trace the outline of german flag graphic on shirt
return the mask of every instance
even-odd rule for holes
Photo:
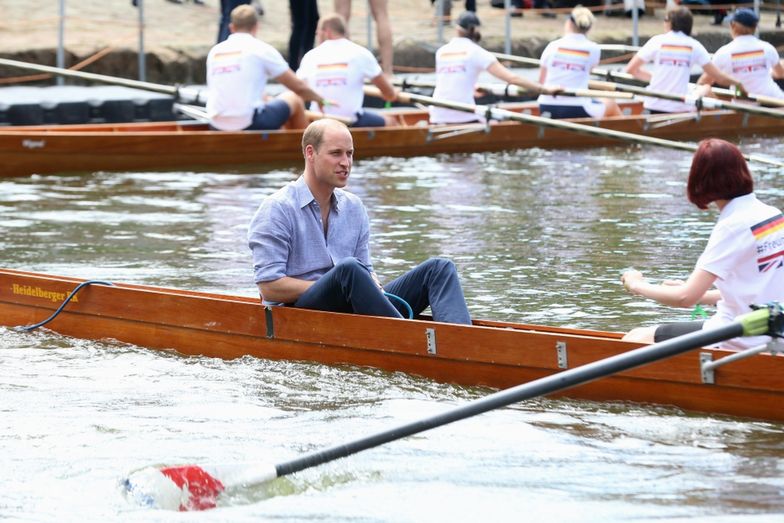
[[[328,64],[319,64],[317,67],[319,72],[332,71],[342,71],[348,69],[348,63],[332,63]]]
[[[667,65],[679,67],[690,67],[693,48],[687,45],[672,45],[665,44],[661,46],[659,54],[659,63],[663,65]]]
[[[731,68],[734,73],[750,72],[762,69],[766,69],[765,60],[765,54],[763,49],[759,49],[755,50],[731,54]]]
[[[465,51],[454,51],[452,52],[445,52],[438,55],[439,67],[438,65],[437,73],[447,74],[454,73],[461,73],[466,71],[466,66],[465,62],[468,57],[468,53]]]
[[[586,50],[559,47],[556,52],[552,60],[552,67],[567,70],[571,70],[584,71],[588,68],[587,64],[590,57],[590,52]]]
[[[759,272],[765,272],[773,268],[783,267],[784,263],[784,235],[780,234],[784,229],[784,215],[778,213],[778,215],[757,224],[751,227],[751,231],[757,241],[758,265]]]

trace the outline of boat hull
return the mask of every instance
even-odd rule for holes
[[[301,160],[301,131],[251,131],[229,132],[209,131],[206,126],[171,123],[140,123],[113,125],[88,125],[12,128],[0,131],[0,176],[25,176],[33,174],[144,170],[213,170],[219,168],[250,168],[277,162],[297,162]],[[515,122],[500,122],[487,127],[474,124],[472,132],[462,132],[466,126],[440,128],[427,125],[426,113],[419,111],[400,111],[397,117],[403,125],[389,128],[360,128],[352,130],[357,158],[384,156],[404,157],[448,153],[478,152],[537,147],[547,148],[588,147],[617,144],[617,140]],[[727,137],[743,134],[775,134],[784,130],[781,120],[722,111],[705,112],[696,120],[675,118],[667,125],[656,127],[640,112],[641,106],[630,103],[627,108],[631,115],[594,122],[585,118],[572,121],[608,129],[676,140],[685,139],[697,140],[708,136]],[[521,105],[517,110],[536,113],[535,107]]]
[[[185,355],[200,355],[230,359],[248,355],[260,358],[308,361],[332,365],[349,364],[410,373],[443,382],[472,386],[506,388],[627,351],[638,346],[621,340],[618,333],[482,321],[468,327],[421,320],[403,320],[330,313],[281,307],[264,308],[256,299],[135,285],[117,284],[111,287],[93,285],[83,289],[72,303],[47,327],[61,334],[85,339],[104,340],[113,339],[153,349],[172,350]],[[708,355],[715,360],[732,353],[721,349],[702,349],[567,390],[562,396],[601,401],[626,401],[677,406],[687,410],[784,422],[784,379],[784,356],[760,355],[718,368],[713,384],[703,383],[700,360]],[[32,324],[48,317],[71,290],[83,280],[10,270],[0,270],[0,325],[11,326]]]

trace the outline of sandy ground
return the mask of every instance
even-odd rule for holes
[[[219,0],[204,0],[204,6],[190,2],[180,5],[164,0],[145,0],[145,48],[149,51],[183,53],[203,55],[215,41],[219,17]],[[139,36],[138,9],[132,6],[130,0],[66,0],[65,45],[73,54],[84,55],[108,47],[137,49]],[[56,47],[58,40],[59,0],[3,0],[3,16],[0,20],[0,54]],[[433,11],[428,0],[388,0],[396,45],[410,39],[436,44],[438,35],[437,29],[433,24]],[[265,10],[260,37],[282,49],[289,36],[290,26],[288,3],[284,0],[261,0]],[[514,39],[529,38],[553,39],[561,33],[564,18],[548,19],[528,12],[524,17],[511,19],[511,34]],[[630,38],[632,26],[628,18],[599,16],[591,35],[596,40]],[[488,37],[504,37],[504,21],[503,10],[491,8],[489,0],[479,0],[478,13],[483,22],[483,33]],[[367,41],[366,21],[367,9],[365,0],[355,0],[350,27],[353,38],[364,45]],[[640,35],[650,35],[662,31],[662,9],[656,9],[653,16],[643,16],[640,21]],[[715,30],[709,16],[696,16],[696,33]],[[319,0],[320,11],[324,13],[332,10],[332,0]],[[763,17],[763,27],[772,27],[775,16]],[[444,29],[444,38],[451,36],[452,28]],[[463,6],[461,2],[455,2],[455,10]]]
[[[193,3],[175,4],[165,0],[144,0],[144,46],[148,56],[148,78],[152,81],[181,82],[203,82],[203,61],[216,38],[219,16],[219,0],[205,0],[203,5]],[[139,10],[131,5],[131,0],[65,0],[65,45],[67,52],[67,66],[100,52],[101,59],[84,70],[134,77],[136,72],[136,51],[139,45]],[[2,0],[3,16],[0,20],[0,54],[38,63],[54,63],[54,51],[58,44],[59,0]],[[395,45],[395,65],[405,72],[405,66],[432,66],[433,52],[439,42],[439,31],[434,21],[434,12],[429,0],[388,0]],[[555,18],[545,18],[536,13],[528,12],[521,18],[511,18],[512,53],[537,57],[547,42],[561,35],[565,14]],[[287,0],[261,0],[265,10],[259,37],[285,52],[290,30],[289,8]],[[484,45],[490,49],[503,51],[506,20],[503,10],[492,8],[489,0],[478,0],[478,14],[483,23]],[[627,17],[599,15],[590,36],[596,41],[631,44],[632,22]],[[695,33],[711,51],[728,40],[728,28],[709,25],[713,16],[695,16]],[[364,45],[368,45],[366,0],[353,0],[353,14],[350,25],[352,39]],[[641,17],[639,27],[640,40],[662,31],[663,8],[656,8]],[[774,30],[773,39],[784,40],[784,32],[774,29],[775,15],[768,13],[762,20],[762,30]],[[318,0],[321,14],[332,11],[332,0]],[[441,39],[448,40],[455,30],[448,26],[443,28]],[[455,17],[462,7],[462,2],[455,1]],[[5,71],[0,71],[0,78],[10,75]]]

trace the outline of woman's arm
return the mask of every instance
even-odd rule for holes
[[[622,275],[621,280],[626,290],[633,294],[643,296],[654,300],[665,305],[687,308],[699,303],[706,304],[714,304],[721,298],[717,290],[710,290],[717,277],[703,269],[695,269],[686,282],[673,284],[673,282],[658,285],[649,283],[639,271],[633,270],[627,271]]]
[[[642,58],[639,57],[639,55],[635,55],[626,67],[625,71],[633,76],[638,79],[649,83],[651,79],[651,74],[646,70],[642,67],[645,63]]]

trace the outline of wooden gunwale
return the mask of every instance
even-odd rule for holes
[[[301,161],[300,131],[238,132],[209,131],[204,125],[186,125],[174,123],[135,123],[37,127],[16,127],[0,129],[0,155],[3,159],[0,176],[26,176],[32,174],[159,169],[200,170],[231,167],[251,167],[269,163]],[[578,135],[572,132],[511,122],[498,122],[486,129],[442,139],[437,139],[438,129],[427,125],[425,112],[417,110],[399,110],[396,117],[405,125],[392,128],[357,128],[352,131],[357,157],[392,156],[402,157],[443,153],[463,153],[535,147],[551,148],[603,146],[621,143],[598,136]],[[743,134],[775,134],[784,131],[780,120],[721,111],[704,111],[698,119],[675,120],[672,124],[653,128],[641,113],[640,103],[626,104],[631,115],[594,122],[588,119],[574,119],[575,122],[591,124],[604,128],[669,139],[700,139],[707,136],[725,136]],[[537,112],[535,106],[518,104],[513,109]]]
[[[412,321],[329,313],[279,307],[265,309],[253,298],[168,289],[141,285],[119,284],[112,287],[92,286],[83,289],[78,296],[48,328],[65,335],[88,339],[114,339],[148,348],[230,359],[247,355],[269,359],[299,360],[329,364],[349,364],[410,373],[439,381],[474,386],[505,388],[559,371],[556,343],[565,343],[569,369],[637,347],[618,339],[618,334],[498,322],[477,321],[474,326],[457,326],[422,320]],[[731,353],[720,349],[702,349],[572,389],[563,395],[581,399],[625,401],[674,405],[690,410],[779,421],[784,421],[784,380],[784,356],[760,355],[717,369],[715,385],[702,384],[698,352],[710,352],[715,360]],[[49,316],[64,296],[83,280],[0,268],[0,324],[10,326],[31,324]],[[428,353],[427,329],[433,330],[436,342],[436,354]]]

